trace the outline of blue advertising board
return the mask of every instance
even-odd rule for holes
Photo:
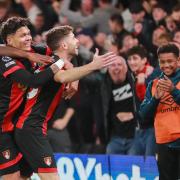
[[[111,175],[114,180],[158,180],[158,172],[156,162],[154,157],[147,157],[146,159],[142,156],[124,156],[116,155],[112,155],[108,158],[110,158],[110,173]]]
[[[61,180],[159,180],[156,162],[155,157],[149,157],[145,158],[141,156],[133,156],[111,155],[90,155],[82,154],[84,155],[78,154],[58,154],[60,153],[54,155],[57,163],[58,173]],[[33,180],[38,180],[37,174],[32,177]]]

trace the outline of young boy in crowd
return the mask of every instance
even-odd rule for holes
[[[127,61],[128,65],[134,76],[135,82],[136,105],[137,112],[138,112],[140,104],[143,100],[145,95],[146,89],[146,80],[148,76],[152,73],[153,69],[153,67],[149,65],[148,60],[147,53],[143,46],[135,46],[128,51],[127,56]],[[153,123],[141,124],[139,128],[139,124],[138,122],[138,127],[136,133],[133,146],[132,147],[130,154],[135,155],[146,155],[146,156],[155,154],[155,141]],[[137,117],[139,123],[139,118],[137,115]]]

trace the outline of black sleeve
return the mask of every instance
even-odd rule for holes
[[[36,88],[40,86],[42,86],[47,82],[52,79],[53,80],[54,75],[51,69],[49,68],[46,69],[36,74],[32,74],[29,72],[23,69],[20,69],[10,75],[10,78],[14,81],[20,83],[29,87]]]

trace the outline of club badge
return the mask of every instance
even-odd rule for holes
[[[4,158],[8,160],[9,158],[10,160],[10,150],[7,150],[2,152]]]
[[[46,157],[45,156],[44,161],[47,166],[50,166],[52,162],[52,161],[51,157]]]

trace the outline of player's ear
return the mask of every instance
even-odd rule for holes
[[[68,46],[66,42],[64,41],[61,42],[61,47],[66,50],[67,48],[68,50]]]
[[[12,45],[12,42],[13,40],[11,35],[8,35],[6,40],[8,45]]]

